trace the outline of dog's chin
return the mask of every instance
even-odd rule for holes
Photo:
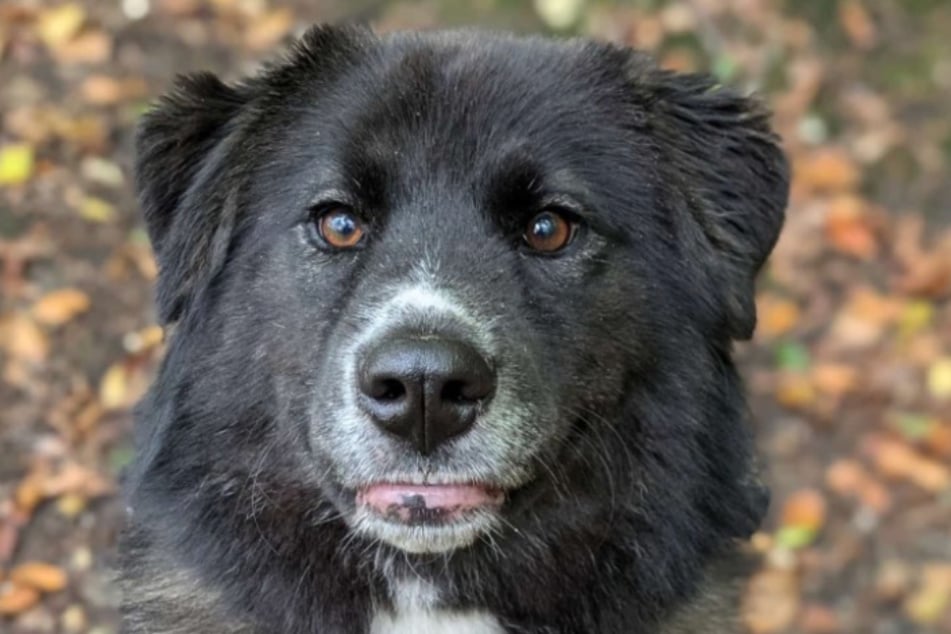
[[[447,521],[411,524],[387,518],[365,508],[357,508],[353,518],[353,526],[357,532],[381,541],[405,552],[416,554],[444,553],[468,547],[475,543],[479,538],[489,534],[500,526],[501,520],[497,512],[485,510],[473,511],[460,518]]]
[[[355,497],[355,510],[352,521],[355,531],[410,553],[442,553],[467,547],[499,527],[501,521],[499,514],[506,495],[499,489],[476,484],[423,484],[375,483],[359,489]]]

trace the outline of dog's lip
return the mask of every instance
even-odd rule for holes
[[[356,504],[387,518],[402,523],[439,523],[453,520],[473,511],[498,509],[505,502],[505,493],[502,489],[481,483],[451,483],[427,484],[392,482],[371,483],[359,489],[356,494]]]

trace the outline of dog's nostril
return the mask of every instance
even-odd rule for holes
[[[389,378],[387,379],[382,379],[374,383],[370,396],[376,399],[386,401],[395,401],[399,400],[405,396],[407,392],[405,387],[401,381],[397,379]]]
[[[485,358],[473,347],[461,341],[436,338],[400,338],[383,341],[370,348],[362,362],[359,373],[360,405],[377,426],[392,434],[411,440],[421,452],[426,453],[445,440],[463,433],[471,427],[482,408],[493,395],[496,379],[495,373]]]

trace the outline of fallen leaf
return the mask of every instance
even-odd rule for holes
[[[126,79],[122,80],[106,75],[93,75],[83,80],[79,87],[81,98],[89,104],[101,106],[114,105],[123,101],[142,98],[148,94],[148,86],[142,79]]]
[[[759,297],[757,303],[757,334],[767,338],[774,338],[785,334],[792,330],[800,320],[801,314],[798,305],[792,301],[771,296]]]
[[[31,318],[25,314],[18,313],[0,321],[0,348],[5,349],[13,358],[31,363],[38,364],[46,360],[49,354],[49,344],[46,336]]]
[[[25,587],[12,583],[0,584],[0,616],[13,616],[26,611],[38,603],[40,596],[38,592],[31,588]]]
[[[830,607],[813,603],[803,607],[800,622],[800,626],[806,633],[813,634],[835,634],[842,631],[842,624],[837,614]]]
[[[876,597],[883,601],[895,601],[903,596],[908,590],[911,583],[912,573],[908,564],[896,559],[890,559],[883,562],[877,571],[874,585]]]
[[[776,389],[776,399],[778,403],[788,408],[793,410],[806,408],[814,403],[817,395],[812,383],[807,376],[800,374],[787,374],[782,376]]]
[[[787,498],[782,511],[781,520],[782,526],[800,526],[816,531],[820,529],[825,522],[826,510],[826,502],[821,493],[815,489],[802,489],[793,493]]]
[[[802,157],[795,165],[794,172],[797,184],[808,191],[823,193],[836,193],[853,190],[858,184],[860,179],[860,173],[856,164],[843,149],[832,147],[824,147]]]
[[[117,215],[115,207],[109,202],[97,197],[91,196],[86,196],[81,202],[78,209],[79,214],[82,218],[91,222],[100,223],[108,223],[114,221]]]
[[[865,444],[865,452],[873,458],[876,468],[887,477],[909,481],[926,490],[939,494],[951,487],[951,471],[948,466],[924,456],[905,444],[893,439],[884,437],[870,437]]]
[[[108,368],[100,383],[99,396],[100,402],[105,409],[114,409],[122,407],[126,403],[126,398],[128,379],[127,372],[124,364],[120,362],[112,365]]]
[[[814,365],[810,372],[812,384],[819,392],[833,396],[841,396],[855,389],[858,382],[858,374],[856,368],[848,365],[835,363],[822,363]]]
[[[264,50],[272,48],[282,40],[293,28],[294,16],[291,10],[287,8],[280,8],[268,12],[264,15],[254,18],[244,36],[244,40],[248,47],[254,50]]]
[[[537,13],[542,20],[549,28],[556,30],[564,30],[570,28],[581,18],[586,0],[534,0],[534,6]]]
[[[86,15],[82,6],[77,3],[69,3],[41,11],[35,27],[37,35],[44,44],[51,49],[57,49],[72,39],[78,34],[86,19]]]
[[[917,442],[922,440],[929,434],[932,427],[937,425],[937,421],[929,416],[913,413],[902,412],[889,416],[889,423],[895,429],[905,438],[911,442]]]
[[[844,0],[838,4],[839,22],[852,44],[858,48],[865,49],[871,48],[877,42],[877,28],[867,10],[859,0]]]
[[[743,622],[752,634],[766,634],[782,631],[792,623],[799,608],[799,589],[795,576],[789,571],[768,569],[759,572],[751,578],[743,600],[741,611]]]
[[[865,202],[853,195],[841,195],[830,201],[825,220],[825,235],[830,244],[840,252],[862,259],[869,259],[877,254],[877,242],[871,219],[866,210]]]
[[[776,363],[778,368],[792,372],[802,372],[808,370],[811,362],[810,354],[807,348],[803,345],[797,342],[782,342],[776,349]]]
[[[891,496],[887,489],[872,476],[858,461],[848,458],[843,458],[835,461],[827,469],[825,475],[825,483],[828,488],[837,494],[850,499],[857,499],[865,506],[880,515],[888,511],[892,503]]]
[[[97,30],[80,33],[76,38],[64,43],[52,51],[54,59],[65,66],[86,64],[90,65],[104,63],[108,60],[112,52],[112,39],[107,33]]]
[[[946,459],[951,459],[951,423],[941,423],[932,427],[929,432],[925,437],[923,442],[925,447],[931,452],[940,457]]]
[[[951,607],[951,565],[934,564],[923,567],[921,582],[917,590],[907,598],[903,606],[906,614],[914,621],[921,625],[932,625],[938,623]]]
[[[10,578],[14,583],[43,592],[58,592],[67,586],[67,575],[61,568],[47,563],[37,562],[27,562],[17,566],[10,572]]]
[[[18,185],[24,183],[32,176],[34,168],[34,155],[32,146],[25,144],[12,144],[0,147],[0,186]]]
[[[951,357],[942,357],[931,365],[928,372],[928,388],[931,395],[937,399],[942,400],[951,398]]]
[[[52,326],[59,326],[68,322],[89,309],[90,305],[90,299],[83,291],[73,288],[64,288],[49,293],[35,303],[32,309],[32,315],[41,324]]]

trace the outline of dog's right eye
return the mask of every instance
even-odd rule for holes
[[[341,250],[358,247],[363,241],[365,234],[365,228],[364,223],[354,211],[345,205],[335,205],[317,213],[314,219],[317,232],[321,240],[329,247]]]

